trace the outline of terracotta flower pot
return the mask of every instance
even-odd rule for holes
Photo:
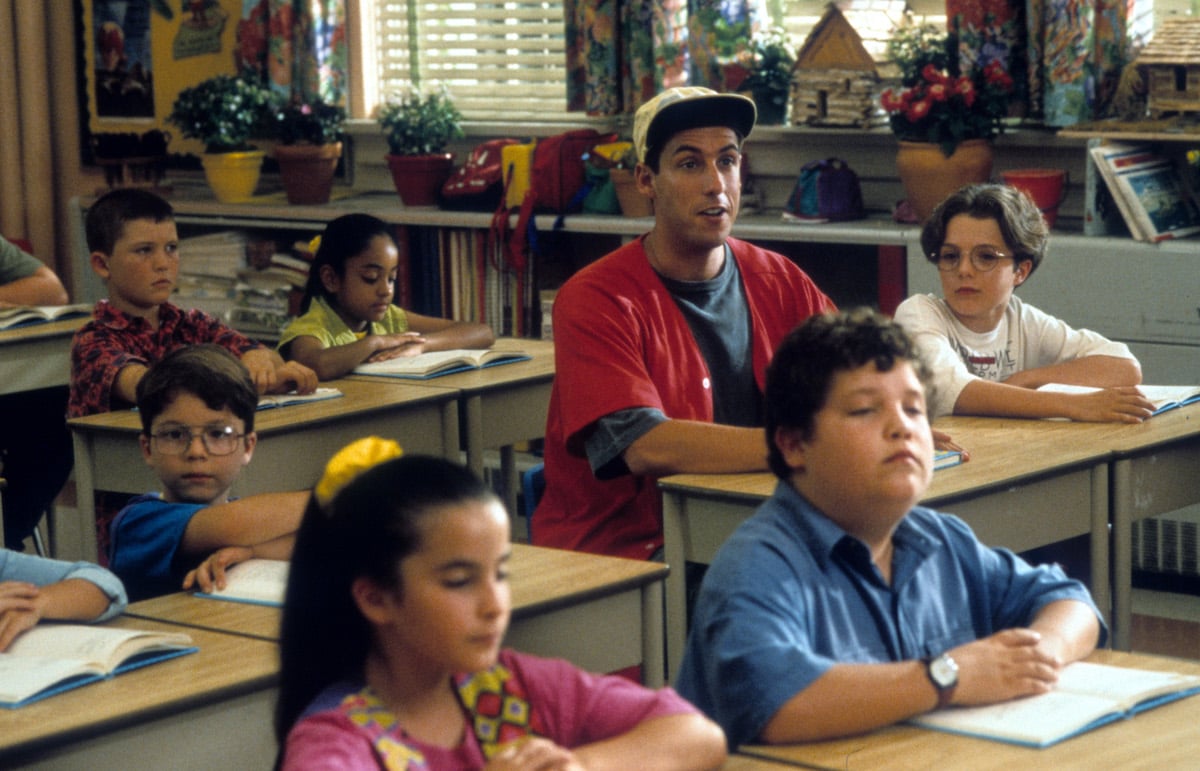
[[[277,145],[274,153],[280,169],[281,179],[289,204],[323,204],[329,202],[335,172],[343,147],[341,142],[325,145]]]
[[[389,154],[385,156],[397,191],[405,206],[431,206],[437,204],[440,189],[453,170],[453,153],[432,155],[402,156]]]
[[[629,217],[647,217],[653,215],[653,201],[638,190],[631,170],[619,168],[612,168],[609,172],[622,213]]]
[[[201,159],[207,181],[219,201],[229,203],[244,202],[252,198],[260,176],[262,161],[265,156],[264,151],[255,151],[220,153],[204,153]]]
[[[904,186],[907,199],[919,221],[925,222],[939,203],[964,185],[990,181],[994,154],[991,144],[982,138],[962,141],[951,156],[945,157],[938,144],[918,142],[900,141],[896,161],[898,174]]]

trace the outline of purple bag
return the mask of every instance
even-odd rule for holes
[[[866,216],[858,176],[845,161],[837,158],[828,159],[810,162],[803,167],[786,205],[786,212],[797,219],[815,222],[862,219]]]

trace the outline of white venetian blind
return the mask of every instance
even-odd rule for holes
[[[565,58],[564,25],[561,0],[513,0],[441,2],[430,0],[360,0],[363,16],[363,101],[368,111],[386,95],[411,83],[417,73],[421,82],[443,82],[449,87],[461,111],[469,119],[526,121],[565,116]],[[882,59],[889,30],[902,18],[905,0],[846,0],[840,5],[874,57]],[[782,22],[794,47],[798,49],[824,12],[827,0],[784,0]],[[945,25],[944,0],[909,0],[916,18]]]
[[[414,81],[414,69],[422,83],[446,83],[464,117],[484,120],[509,119],[527,120],[564,115],[566,74],[563,13],[561,1],[519,0],[436,2],[416,0],[378,0],[374,11],[374,51],[375,99],[380,99]]]

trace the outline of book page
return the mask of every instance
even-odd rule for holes
[[[282,560],[252,559],[236,565],[227,572],[226,588],[206,593],[197,593],[198,596],[216,599],[241,600],[282,607],[286,590],[289,562]]]
[[[1158,385],[1149,385],[1143,384],[1137,386],[1140,392],[1155,405],[1156,412],[1196,399],[1200,397],[1200,386]],[[1036,390],[1068,394],[1084,394],[1102,390],[1098,387],[1056,383],[1047,383]]]
[[[443,351],[424,353],[410,357],[400,357],[383,361],[364,363],[355,368],[354,372],[361,374],[426,374],[457,365],[471,367],[479,366],[487,350],[454,349]]]
[[[9,646],[8,653],[14,656],[29,656],[62,659],[73,659],[94,665],[104,672],[110,672],[125,658],[141,649],[165,642],[176,645],[190,645],[190,638],[183,634],[170,634],[100,626],[64,624],[41,624],[24,632]]]
[[[1106,716],[1118,712],[1119,708],[1111,699],[1056,690],[1045,694],[980,707],[950,707],[913,718],[910,722],[924,727],[1036,746],[1047,744],[1066,737]]]
[[[8,653],[0,653],[0,703],[13,704],[20,702],[62,681],[83,676],[93,679],[104,674],[100,669],[77,660],[67,659],[56,659],[32,656],[15,656]]]
[[[1185,675],[1173,672],[1153,671],[1081,662],[1075,662],[1064,669],[1059,677],[1058,690],[1104,697],[1118,702],[1123,710],[1129,710],[1139,702],[1157,695],[1200,685],[1200,677]]]
[[[288,393],[264,395],[260,396],[257,409],[263,409],[335,398],[343,396],[343,394],[339,389],[330,387],[319,387],[309,394],[299,394],[294,391]]]

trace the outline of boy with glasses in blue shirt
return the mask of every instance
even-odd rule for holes
[[[307,491],[262,494],[231,501],[229,491],[244,467],[250,462],[257,440],[253,423],[259,395],[246,367],[225,349],[211,343],[177,349],[152,366],[137,385],[137,403],[143,427],[139,440],[145,462],[157,473],[164,491],[139,496],[130,501],[113,522],[109,557],[111,569],[124,581],[132,600],[194,587],[207,591],[223,587],[226,568],[251,558],[288,559],[309,495]]]
[[[1140,365],[1127,347],[1086,329],[1077,330],[1017,298],[1012,292],[1029,278],[1044,257],[1049,232],[1036,205],[1017,189],[1005,185],[985,184],[964,187],[941,203],[922,228],[921,243],[928,260],[938,268],[943,296],[915,295],[902,302],[894,316],[913,338],[933,374],[936,393],[930,405],[931,417],[959,414],[1037,418],[1060,417],[1083,421],[1139,422],[1150,415],[1154,406],[1135,388],[1141,381]],[[1048,383],[1099,387],[1099,391],[1082,394],[1036,390]]]

